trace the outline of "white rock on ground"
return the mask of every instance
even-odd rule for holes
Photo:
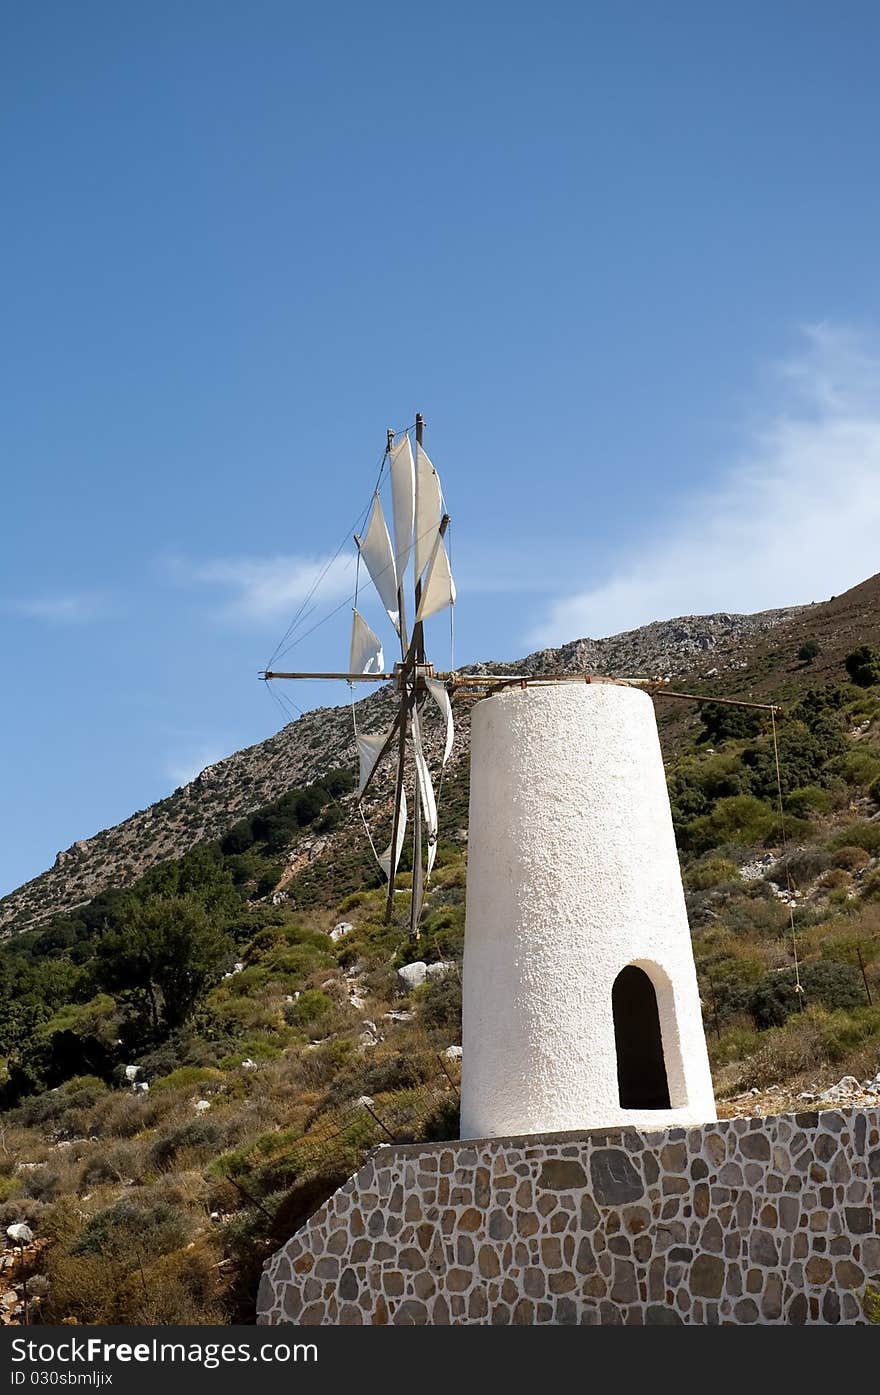
[[[405,988],[409,991],[425,982],[427,975],[427,967],[424,961],[417,961],[403,966],[397,970],[397,976]]]
[[[29,1244],[34,1238],[33,1231],[26,1223],[20,1222],[8,1226],[6,1232],[8,1237],[15,1243],[19,1245]]]
[[[351,932],[355,928],[353,923],[347,922],[341,922],[334,927],[329,933],[329,937],[331,941],[336,942]]]
[[[456,968],[454,961],[440,961],[426,966],[426,974],[428,979],[434,980],[438,980],[454,972]]]

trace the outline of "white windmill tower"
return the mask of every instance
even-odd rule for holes
[[[464,967],[461,1136],[503,1136],[624,1125],[646,1128],[701,1122],[716,1118],[693,954],[654,711],[649,694],[627,684],[583,682],[508,687],[477,705],[472,714],[469,849]]]

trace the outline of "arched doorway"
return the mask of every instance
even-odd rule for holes
[[[670,1099],[656,994],[653,983],[647,973],[636,965],[628,965],[617,975],[612,990],[612,1003],[617,1059],[617,1067],[620,1107],[630,1109],[670,1109]]]

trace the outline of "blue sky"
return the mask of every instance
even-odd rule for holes
[[[0,74],[4,209],[2,279],[5,402],[0,431],[3,480],[0,891],[38,873],[60,849],[162,796],[207,763],[273,732],[282,716],[257,680],[305,585],[367,503],[386,425],[405,426],[420,408],[451,509],[457,583],[456,658],[507,657],[582,634],[602,635],[672,614],[821,599],[875,572],[880,504],[880,182],[877,178],[879,13],[873,4],[444,4],[152,3],[8,6]],[[302,666],[337,666],[348,648],[344,611],[293,651]],[[301,706],[343,700],[344,689],[290,693]],[[324,608],[344,597],[348,579],[332,573]],[[441,623],[434,653],[445,663],[449,646]]]

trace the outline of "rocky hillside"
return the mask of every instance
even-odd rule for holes
[[[467,704],[460,705],[457,767],[444,785],[445,827],[415,946],[402,910],[385,925],[385,890],[350,808],[348,713],[312,713],[266,744],[234,757],[166,803],[190,801],[199,812],[193,824],[222,834],[165,860],[146,840],[144,815],[114,873],[126,886],[52,915],[31,883],[33,923],[0,943],[0,1228],[26,1226],[34,1239],[0,1254],[0,1322],[250,1322],[260,1265],[379,1142],[456,1137],[461,1042],[460,970],[464,933]],[[536,673],[554,667],[664,670],[709,700],[698,706],[657,699],[708,1047],[720,1113],[741,1116],[880,1098],[880,634],[877,578],[829,602],[771,616],[679,620],[591,646],[588,641],[524,660]],[[711,703],[720,691],[785,700],[777,732],[786,836],[778,806],[776,760],[765,714]],[[288,788],[253,814],[240,784],[262,753],[267,764],[286,762]],[[379,725],[387,696],[369,698],[364,725]],[[134,856],[156,863],[140,879],[131,874]],[[379,790],[373,814],[378,832],[387,795]],[[64,904],[64,865],[51,884]],[[156,824],[169,837],[167,814],[157,805]],[[668,656],[683,646],[677,671]]]
[[[84,904],[106,889],[128,885],[157,863],[179,856],[202,841],[222,835],[236,821],[284,794],[291,786],[304,784],[354,759],[349,707],[314,709],[270,738],[204,769],[196,779],[123,822],[58,853],[53,867],[0,900],[0,934],[8,935],[39,923],[52,915]],[[609,638],[576,640],[558,649],[544,649],[512,664],[495,661],[473,665],[471,671],[514,671],[532,674],[585,671],[620,676],[642,675],[707,679],[747,675],[751,656],[766,637],[826,608],[820,606],[768,611],[752,615],[719,614],[685,617],[654,623]],[[388,697],[380,692],[359,704],[361,729],[377,729],[385,719]],[[467,704],[458,704],[459,736],[453,758],[453,768],[466,751],[469,720]],[[379,806],[389,793],[379,785],[376,798]]]

